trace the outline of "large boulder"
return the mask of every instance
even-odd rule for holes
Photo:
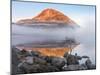
[[[70,55],[66,58],[67,62],[67,65],[74,65],[79,64],[78,60],[76,59],[74,55]]]
[[[18,53],[21,51],[15,47],[12,47],[12,51],[11,55],[12,59],[12,64],[13,64],[17,65],[20,61],[19,62]]]
[[[54,66],[53,66],[49,64],[41,64],[37,63],[31,64],[31,65],[25,62],[23,63],[22,64],[19,68],[18,67],[17,74],[22,74],[33,73],[37,73],[48,72],[52,72],[59,71],[59,69]]]
[[[46,60],[40,58],[38,57],[29,56],[25,57],[25,59],[20,63],[24,63],[23,62],[31,65],[36,64],[41,64],[42,65],[47,64]],[[20,64],[20,66],[21,66],[21,65]]]
[[[21,51],[17,53],[17,55],[20,61],[26,60],[24,59],[28,56],[30,56],[29,52],[24,49],[21,49],[23,50],[19,50]]]
[[[33,63],[39,64],[44,65],[42,64],[47,64],[46,60],[42,59],[38,57],[33,57]]]
[[[15,75],[17,71],[17,66],[20,62],[17,54],[21,51],[15,47],[12,47],[11,60],[12,58],[11,65],[12,63],[11,68],[12,75]]]
[[[96,65],[92,64],[91,60],[90,59],[89,57],[85,62],[85,66],[86,65],[88,69],[95,69],[96,67]]]
[[[82,58],[82,57],[75,55],[73,55],[66,53],[64,55],[65,60],[66,58],[67,64],[68,65],[78,65],[79,64],[79,60],[83,59]]]
[[[54,66],[55,66],[60,69],[64,66],[66,62],[65,58],[55,57],[54,56],[51,60],[51,64]]]
[[[25,62],[29,64],[33,64],[34,63],[33,58],[32,56],[28,56],[25,58]]]

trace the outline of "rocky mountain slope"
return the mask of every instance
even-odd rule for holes
[[[16,23],[18,24],[27,24],[40,23],[63,23],[69,25],[75,25],[76,23],[67,16],[65,15],[61,12],[57,10],[49,8],[45,9],[41,12],[39,12],[41,13],[36,16],[30,19],[26,19],[20,20]]]

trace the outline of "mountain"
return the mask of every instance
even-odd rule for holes
[[[67,16],[62,13],[59,11],[54,9],[48,8],[46,9],[41,12],[39,12],[41,13],[36,16],[30,19],[26,19],[20,20],[16,23],[18,24],[27,24],[40,23],[62,23],[70,25],[77,24]]]

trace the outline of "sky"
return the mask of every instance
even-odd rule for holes
[[[63,4],[59,4],[45,3],[41,3],[31,2],[27,2],[13,1],[12,4],[12,22],[15,22],[21,19],[32,18],[37,15],[43,10],[47,8],[52,8],[57,10],[70,17],[71,19],[77,21],[75,22],[80,22],[80,17],[85,18],[88,16],[88,19],[90,15],[91,16],[95,15],[95,6],[91,6],[77,5],[73,5]]]

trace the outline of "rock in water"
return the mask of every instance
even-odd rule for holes
[[[37,51],[31,51],[32,56],[37,56],[37,57],[41,55],[41,53]]]
[[[82,58],[89,58],[89,56],[82,56]]]
[[[89,57],[85,62],[85,66],[86,65],[88,69],[95,69],[96,67],[97,66],[93,65]]]
[[[73,55],[68,55],[67,59],[66,57],[67,63],[67,65],[75,65],[79,64],[79,62],[77,58]]]
[[[63,68],[63,70],[68,71],[81,70],[85,70],[87,69],[83,66],[79,65],[68,65],[68,66]]]

